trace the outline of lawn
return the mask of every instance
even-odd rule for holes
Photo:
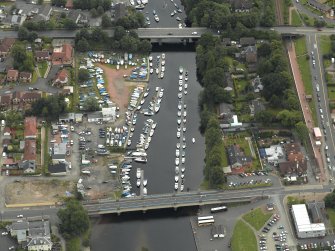
[[[333,228],[335,228],[335,210],[330,208],[328,208],[326,209],[328,216],[329,220]]]
[[[305,14],[301,13],[300,15],[304,23],[308,26],[314,26],[314,19],[311,17]]]
[[[303,24],[300,16],[298,12],[294,9],[291,12],[291,25],[294,26],[302,26],[302,24]]]
[[[334,101],[335,99],[335,86],[328,86],[330,85],[327,86],[328,92],[328,96],[329,100],[330,100]]]
[[[250,136],[243,133],[240,134],[236,134],[228,136],[230,137],[225,137],[224,142],[225,146],[227,146],[235,144],[239,145],[244,151],[245,155],[247,156],[251,156],[251,153],[249,145],[247,141],[246,139],[245,141],[245,137]]]
[[[258,208],[244,215],[243,218],[246,221],[258,231],[260,230],[269,219],[272,215],[272,213],[264,213],[261,208]]]
[[[251,228],[245,223],[241,220],[238,220],[234,228],[233,235],[231,240],[232,250],[235,251],[249,251],[258,250],[256,237],[255,236]]]
[[[47,69],[48,65],[46,61],[42,61],[44,62],[40,62],[38,63],[38,67],[41,77],[43,78]]]
[[[308,54],[306,46],[306,42],[305,37],[303,37],[298,39],[294,42],[297,58],[297,60],[302,78],[304,85],[306,95],[313,95],[313,91],[312,78],[310,70],[309,58],[308,60],[306,56],[308,55]],[[309,105],[312,112],[312,115],[314,124],[316,124],[317,120],[316,108],[315,107],[315,102],[310,102]]]

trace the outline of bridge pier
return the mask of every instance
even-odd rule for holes
[[[183,45],[186,46],[187,44],[187,39],[183,39]]]
[[[174,207],[174,211],[177,211],[178,207]]]
[[[143,211],[142,209],[142,213],[145,214],[146,212],[145,208]]]
[[[162,39],[158,39],[158,43],[160,47],[162,44]]]

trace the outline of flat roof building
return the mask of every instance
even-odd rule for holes
[[[312,238],[321,237],[325,236],[326,232],[325,226],[324,223],[311,223],[306,206],[305,204],[298,204],[296,205],[292,205],[292,213],[296,230],[297,236],[299,238]]]

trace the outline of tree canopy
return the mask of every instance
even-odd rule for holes
[[[83,110],[86,111],[95,111],[99,110],[99,105],[96,99],[94,98],[96,97],[88,97],[84,102],[83,106]]]
[[[43,117],[47,120],[50,121],[58,119],[60,115],[66,112],[66,109],[67,105],[64,99],[64,96],[60,95],[55,96],[51,95],[52,96],[43,97],[40,99],[32,103],[31,108],[27,113],[30,115],[38,116],[39,117]]]
[[[32,72],[34,68],[34,62],[32,54],[28,54],[26,50],[22,44],[15,44],[12,49],[12,51],[11,53],[14,61],[13,63],[13,67],[16,69],[20,71],[23,71]]]
[[[68,239],[72,237],[79,236],[89,229],[89,218],[87,213],[83,207],[78,201],[74,199],[69,199],[66,204],[66,208],[62,209],[59,210],[57,214],[60,220],[60,231],[66,239]]]

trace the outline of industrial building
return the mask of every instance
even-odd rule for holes
[[[312,238],[321,237],[325,236],[326,232],[325,226],[324,223],[311,223],[306,206],[305,204],[298,204],[296,205],[292,205],[292,215],[294,220],[294,224],[296,229],[297,237],[300,238]]]

